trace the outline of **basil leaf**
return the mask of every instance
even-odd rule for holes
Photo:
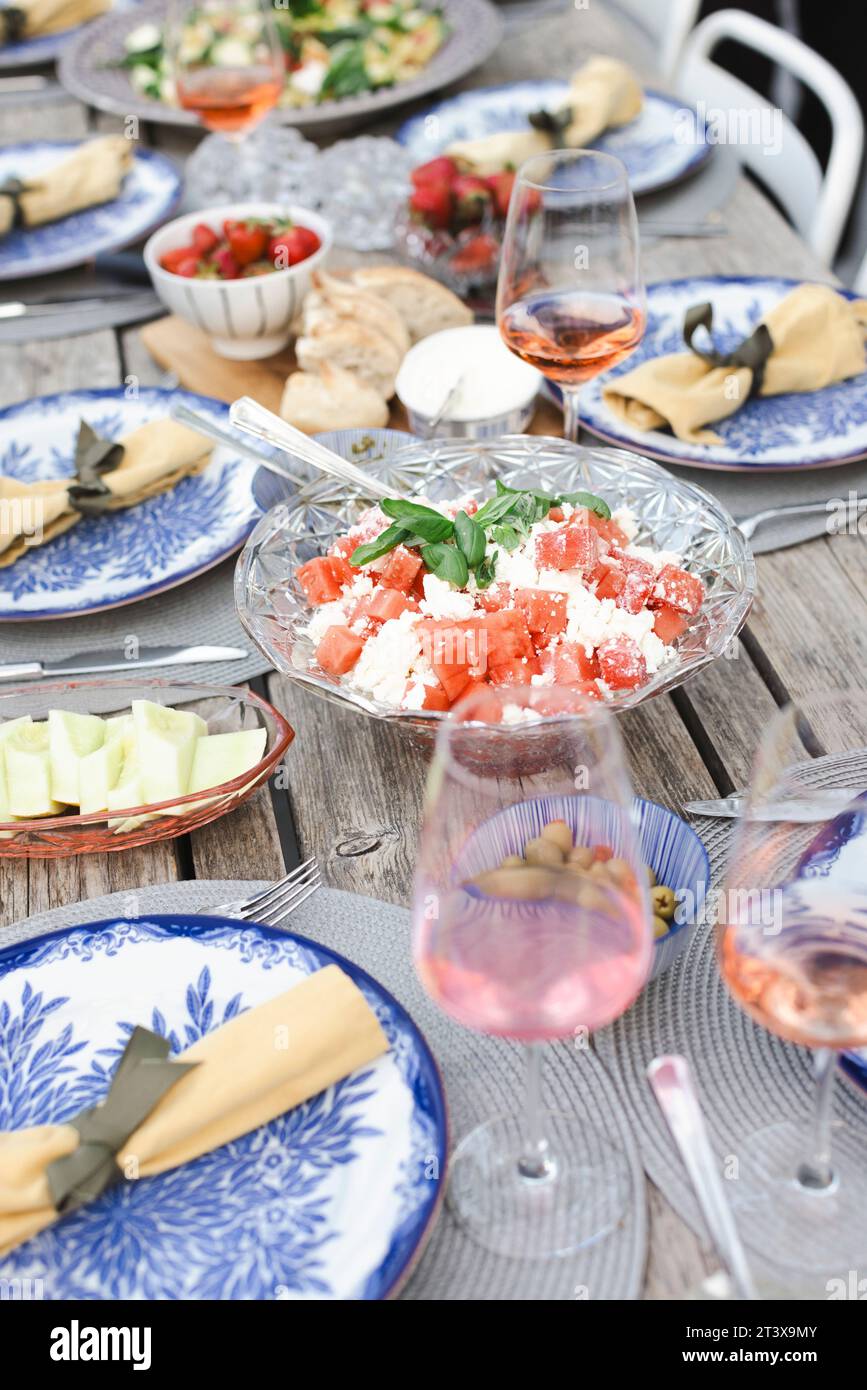
[[[578,491],[576,492],[562,494],[558,501],[569,503],[574,506],[584,507],[594,512],[603,519],[607,520],[611,518],[610,507],[603,499],[587,491]]]
[[[513,527],[506,524],[500,524],[494,526],[492,530],[492,538],[508,552],[510,552],[518,547],[522,543],[522,538],[518,531]]]
[[[401,499],[386,499],[379,505],[385,514],[404,524],[426,540],[431,543],[447,539],[453,534],[454,524],[450,519],[432,509]]]
[[[350,558],[350,563],[356,567],[361,567],[383,556],[400,544],[410,534],[404,526],[395,523],[390,526],[377,537],[371,541],[363,544],[355,549]]]
[[[462,509],[456,514],[454,524],[455,536],[458,546],[465,556],[469,567],[474,567],[485,557],[486,541],[484,530]]]
[[[484,504],[475,514],[474,519],[477,525],[486,528],[499,520],[511,511],[515,503],[516,494],[509,489]]]
[[[536,501],[532,493],[522,493],[517,496],[510,516],[514,518],[514,523],[521,530],[528,531],[537,519]]]
[[[466,586],[469,576],[469,568],[465,556],[457,547],[443,543],[425,545],[422,549],[422,557],[426,566],[440,579],[461,588]]]
[[[475,573],[475,577],[477,589],[484,590],[490,586],[495,576],[498,553],[495,551],[491,556],[482,560],[476,568]]]

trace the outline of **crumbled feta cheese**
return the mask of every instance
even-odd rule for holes
[[[315,96],[320,92],[326,74],[328,70],[328,64],[323,61],[312,59],[290,75],[289,83],[290,87],[306,95]]]
[[[423,578],[424,599],[419,603],[422,613],[435,619],[463,619],[472,615],[475,605],[472,594],[455,589],[448,583],[439,579],[436,575],[428,573]]]
[[[377,633],[368,639],[356,664],[351,673],[351,683],[385,704],[400,706],[403,700],[410,672],[421,651],[420,638],[416,630],[417,617],[408,609],[399,618],[387,620]]]
[[[624,548],[624,554],[644,561],[650,564],[657,573],[667,564],[680,565],[680,556],[675,552],[654,550],[651,546],[639,545],[632,543]]]
[[[639,529],[633,513],[629,508],[624,506],[616,510],[612,515],[612,519],[627,536],[630,541],[633,540]]]

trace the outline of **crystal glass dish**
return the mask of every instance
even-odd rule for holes
[[[85,815],[71,813],[28,820],[6,820],[0,823],[0,858],[62,858],[78,854],[115,852],[189,833],[235,809],[270,777],[294,737],[294,731],[279,711],[255,694],[242,688],[142,678],[107,682],[53,682],[22,686],[0,693],[0,722],[29,714],[35,720],[45,719],[52,708],[107,717],[128,713],[133,700],[142,699],[195,712],[207,721],[209,733],[227,733],[264,727],[268,733],[264,752],[256,766],[229,782],[167,802],[153,803],[112,812],[98,812]],[[118,830],[118,821],[133,822],[130,829]]]
[[[638,524],[637,542],[680,553],[685,566],[700,577],[708,590],[704,605],[677,643],[677,655],[639,688],[612,694],[610,704],[619,711],[676,687],[724,653],[746,621],[756,589],[756,569],[749,545],[728,513],[707,491],[672,476],[658,465],[627,451],[582,448],[562,439],[528,436],[506,436],[491,440],[437,440],[412,443],[387,458],[372,461],[367,467],[399,495],[422,495],[434,502],[468,496],[481,499],[492,494],[496,477],[512,487],[530,487],[553,493],[588,489],[604,497],[612,510],[629,506]],[[317,668],[312,641],[304,633],[313,612],[293,577],[300,564],[325,552],[373,500],[341,482],[325,480],[304,489],[304,494],[272,508],[260,522],[242,552],[236,570],[236,601],[240,617],[251,638],[280,672],[332,700],[412,729],[433,731],[442,713],[398,710],[367,697]]]

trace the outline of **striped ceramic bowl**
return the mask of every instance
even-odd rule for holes
[[[216,207],[187,214],[168,223],[151,236],[144,249],[144,258],[157,294],[169,310],[207,333],[215,351],[223,357],[246,360],[269,356],[281,350],[289,341],[292,323],[310,286],[311,271],[323,265],[330,251],[333,236],[330,224],[318,214],[300,207],[253,202]],[[189,244],[195,225],[203,223],[221,235],[224,220],[252,217],[272,218],[288,217],[318,234],[321,244],[316,253],[295,265],[265,275],[229,280],[185,278],[163,269],[159,259],[168,251]]]

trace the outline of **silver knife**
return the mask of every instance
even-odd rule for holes
[[[811,823],[842,811],[854,800],[867,791],[864,787],[818,789],[801,800],[795,797],[783,799],[753,808],[750,818],[760,821],[789,821],[803,823]],[[684,802],[684,810],[692,814],[723,818],[737,818],[743,814],[748,793],[742,792],[717,800]]]
[[[152,291],[145,289],[141,290],[110,292],[104,294],[75,298],[60,298],[29,303],[22,301],[11,301],[0,303],[0,320],[17,319],[23,317],[48,316],[62,313],[71,309],[82,310],[101,309],[110,304],[120,303],[126,306],[159,302]]]
[[[249,654],[245,649],[221,646],[141,646],[135,659],[126,659],[116,649],[81,653],[60,661],[0,664],[0,682],[100,673],[104,671],[135,671],[142,668],[241,660]]]

